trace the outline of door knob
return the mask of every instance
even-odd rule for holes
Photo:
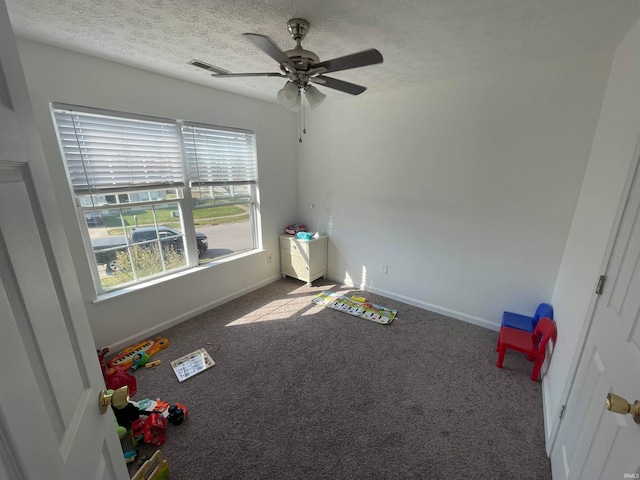
[[[608,393],[606,400],[606,408],[611,411],[615,413],[624,414],[630,414],[633,416],[635,423],[640,424],[640,401],[635,401],[632,405],[624,398],[619,396],[612,393]]]
[[[121,387],[116,390],[102,390],[99,395],[99,409],[101,414],[105,414],[107,410],[109,405],[111,405],[116,408],[121,408],[127,405],[129,401],[129,390],[127,384],[126,386]]]

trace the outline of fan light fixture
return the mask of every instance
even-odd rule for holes
[[[305,95],[310,106],[312,110],[314,109],[324,101],[326,97],[326,95],[319,91],[316,87],[309,85],[305,91]]]
[[[278,91],[277,97],[279,102],[289,109],[296,106],[298,102],[299,89],[297,85],[290,81],[287,81],[282,89]]]
[[[311,108],[314,109],[324,101],[326,97],[322,92],[312,85],[307,85],[306,87],[297,85],[291,81],[287,81],[282,89],[278,91],[277,98],[280,103],[287,108],[291,109],[299,105],[299,101],[301,91],[304,90],[305,96]]]

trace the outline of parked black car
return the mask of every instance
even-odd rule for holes
[[[172,248],[178,251],[184,251],[182,232],[165,226],[159,226],[156,231],[156,227],[141,227],[132,229],[131,234],[131,243],[137,243],[155,240],[160,236],[160,241],[163,246],[167,248]],[[196,232],[197,247],[200,255],[204,254],[208,248],[208,240],[207,236],[200,232]]]
[[[159,234],[161,244],[164,248],[171,249],[181,252],[184,251],[183,236],[182,232],[166,226],[159,226],[157,227],[141,227],[132,229],[130,235],[129,244],[155,244]],[[92,239],[92,245],[96,259],[97,264],[106,264],[107,271],[116,270],[118,267],[116,259],[116,255],[118,251],[123,251],[127,244],[125,236],[109,237]],[[208,250],[208,239],[206,235],[196,231],[196,239],[199,256],[201,256]]]

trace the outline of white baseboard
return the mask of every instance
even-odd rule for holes
[[[260,282],[251,285],[245,288],[192,310],[184,313],[174,318],[108,346],[111,352],[117,352],[137,342],[142,341],[154,336],[158,333],[207,311],[244,295],[281,279],[281,275],[279,274],[268,278]]]
[[[430,311],[451,317],[462,321],[483,327],[497,332],[501,324],[446,308],[392,292],[377,288],[364,285],[356,286],[344,279],[338,279],[327,275],[328,279],[345,284],[345,285],[384,296],[388,298],[396,300]]]
[[[215,300],[196,309],[184,313],[174,318],[107,346],[114,353],[135,343],[152,337],[158,333],[189,319],[199,314],[235,299],[280,279],[282,275],[278,274],[221,298]],[[432,304],[392,292],[367,286],[356,286],[344,279],[327,276],[328,279],[348,286],[377,294],[430,311],[451,317],[469,323],[483,327],[498,332],[499,325],[491,321]]]

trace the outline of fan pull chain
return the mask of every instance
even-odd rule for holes
[[[303,134],[306,134],[306,106],[305,108],[306,102],[302,102],[302,107],[303,109],[302,114],[303,130]]]
[[[298,126],[299,139],[299,143],[302,143],[301,124],[301,119],[302,113],[301,109],[303,108],[302,95],[301,91],[299,89],[298,98],[298,123],[297,128]]]

